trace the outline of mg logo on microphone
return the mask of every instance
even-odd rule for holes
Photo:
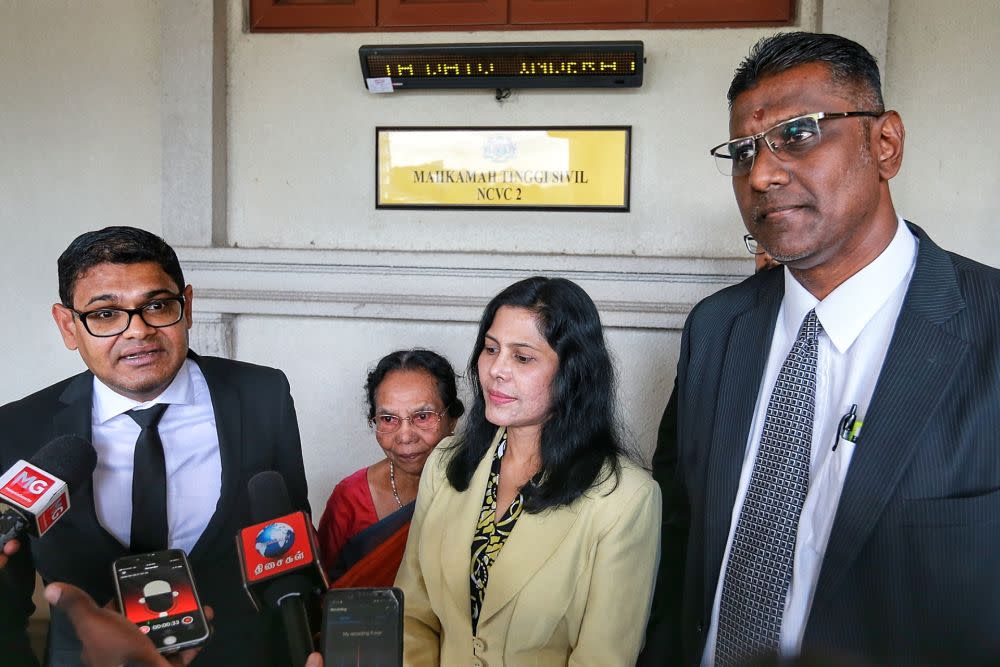
[[[37,525],[37,530],[39,537],[43,534],[68,510],[70,505],[68,492],[64,489],[55,499],[45,511],[38,516]]]
[[[0,494],[26,508],[30,508],[51,488],[55,481],[40,471],[28,465],[24,465],[22,469],[14,474],[0,489]]]
[[[22,471],[13,481],[13,483],[19,485],[35,496],[40,496],[46,491],[49,486],[50,482],[28,473],[28,471]]]

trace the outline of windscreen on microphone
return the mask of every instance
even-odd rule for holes
[[[56,438],[38,449],[29,460],[19,460],[9,469],[0,475],[0,549],[9,541],[26,534],[40,538],[71,508],[70,496],[90,479],[96,467],[97,458],[95,450],[90,443],[76,435],[65,435]]]
[[[248,483],[248,503],[252,524],[241,529],[236,539],[243,569],[244,580],[253,598],[255,592],[266,588],[287,590],[288,585],[300,586],[294,582],[305,582],[305,588],[327,589],[327,583],[317,556],[318,549],[315,531],[308,513],[294,508],[282,475],[275,471],[264,471],[253,476]]]
[[[294,513],[285,482],[281,474],[275,471],[263,471],[253,476],[248,483],[249,501],[252,521],[256,523],[265,522]],[[308,592],[310,585],[308,578],[296,573],[290,573],[274,579],[263,586],[263,596],[270,604],[276,604],[276,600],[287,594],[301,592]]]
[[[281,474],[275,471],[263,471],[253,476],[248,483],[248,490],[251,518],[254,523],[259,523],[291,513],[295,511],[291,503],[285,482]]]
[[[66,483],[72,495],[81,485],[90,480],[97,464],[96,452],[90,443],[76,434],[58,436],[43,446],[26,461],[32,465],[58,478]]]
[[[287,642],[291,664],[300,666],[314,649],[308,611],[320,591],[327,589],[327,581],[318,560],[315,533],[307,513],[293,508],[284,479],[277,471],[264,471],[253,476],[248,483],[249,508],[254,524],[241,530],[236,539],[244,584],[255,606],[279,611]]]

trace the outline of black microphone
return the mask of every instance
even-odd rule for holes
[[[278,472],[264,471],[251,478],[248,486],[249,504],[254,525],[242,529],[237,537],[237,547],[241,560],[244,585],[256,607],[277,608],[281,616],[289,648],[291,664],[296,667],[304,664],[309,654],[315,650],[306,605],[329,586],[319,561],[315,535],[310,518],[305,512],[293,510],[284,480]]]
[[[54,439],[42,447],[28,460],[20,460],[0,477],[0,550],[8,542],[24,534],[40,537],[70,508],[70,495],[91,478],[97,463],[96,452],[90,443],[76,435],[63,435]]]

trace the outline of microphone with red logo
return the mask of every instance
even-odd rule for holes
[[[20,460],[0,477],[0,550],[8,542],[24,534],[40,537],[70,508],[70,495],[91,477],[96,466],[96,452],[90,443],[76,435],[64,435],[54,439],[39,449],[28,461]]]
[[[327,579],[318,558],[317,540],[308,513],[293,510],[284,480],[276,471],[264,471],[251,478],[248,487],[250,510],[254,524],[241,530],[236,539],[241,562],[244,584],[255,606],[279,610],[289,647],[291,664],[296,666],[305,664],[309,654],[315,650],[306,605],[317,601],[319,595],[328,588]]]

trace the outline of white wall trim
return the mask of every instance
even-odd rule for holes
[[[596,301],[606,327],[679,330],[693,305],[709,294],[743,279],[753,269],[749,259],[712,259],[457,253],[391,253],[362,251],[255,249],[186,247],[177,249],[189,282],[194,286],[195,312],[204,313],[326,317],[423,321],[477,322],[488,299],[514,281],[532,275],[558,275],[578,282]]]

